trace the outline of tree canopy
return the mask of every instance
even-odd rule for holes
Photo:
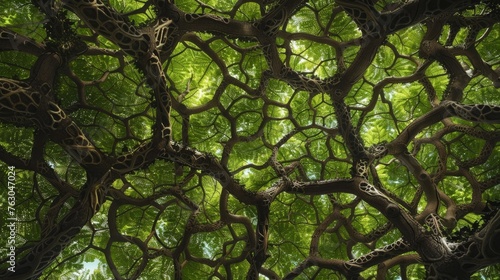
[[[476,1],[426,0],[401,1],[391,0],[237,0],[129,0],[15,0],[0,3],[0,122],[1,240],[5,240],[0,273],[2,279],[374,279],[484,279],[499,274],[500,250],[500,93],[500,4],[495,0]]]

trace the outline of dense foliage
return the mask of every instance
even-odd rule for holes
[[[1,279],[138,279],[357,279],[488,278],[499,274],[500,250],[500,172],[500,94],[500,5],[497,1],[389,0],[334,1],[330,0],[205,0],[152,0],[130,1],[109,0],[16,1],[0,3],[0,123],[1,241],[15,233],[15,263],[9,262],[10,243],[1,257]],[[7,228],[14,216],[17,220],[15,231]]]

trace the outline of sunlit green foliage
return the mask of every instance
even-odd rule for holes
[[[267,73],[273,61],[312,81],[336,77],[353,68],[366,38],[348,13],[335,1],[304,1],[288,16],[268,43],[275,46],[277,55],[272,62],[266,55],[262,43],[238,29],[227,35],[215,27],[183,26],[186,30],[162,60],[173,105],[171,115],[173,141],[215,158],[242,188],[257,196],[288,181],[307,183],[351,178],[354,157],[341,130],[331,92],[316,92],[296,85],[285,75]],[[182,274],[182,279],[244,279],[253,264],[259,235],[259,204],[248,205],[207,170],[159,157],[119,177],[112,183],[101,208],[73,239],[42,276],[48,279],[109,279],[116,277],[150,279],[173,279]],[[266,260],[260,272],[261,280],[287,276],[306,263],[297,279],[339,279],[345,276],[337,263],[328,266],[314,258],[340,263],[359,258],[399,239],[402,235],[375,206],[355,195],[334,189],[322,195],[300,194],[288,187],[275,196],[269,207]],[[72,59],[59,71],[54,87],[54,98],[97,148],[114,159],[152,140],[158,105],[135,61],[108,38],[91,29],[74,13],[69,12],[75,30],[90,49]],[[350,111],[350,124],[365,147],[395,141],[421,118],[427,116],[445,96],[452,80],[449,69],[439,61],[421,55],[421,44],[428,26],[423,22],[409,25],[388,36],[375,52],[372,60],[342,99]],[[441,199],[436,211],[440,216],[454,215],[458,222],[444,229],[448,235],[462,228],[482,223],[481,212],[485,202],[500,200],[499,173],[498,124],[476,123],[453,117],[423,125],[408,143],[401,143],[430,177]],[[21,258],[40,239],[46,216],[53,215],[57,224],[76,202],[90,175],[68,152],[32,127],[14,125],[0,119],[0,182],[7,182],[5,170],[19,159],[44,161],[64,184],[59,190],[45,175],[35,170],[16,169],[16,210],[19,221],[16,240]],[[429,203],[418,178],[392,153],[371,162],[370,181],[413,217],[418,217]],[[496,23],[479,31],[474,47],[480,57],[491,69],[489,74],[475,68],[463,92],[462,104],[499,104],[497,78],[500,61],[500,25]],[[234,22],[254,23],[286,1],[184,1],[175,1],[175,6],[185,13],[216,15]],[[47,41],[43,14],[32,5],[19,1],[5,1],[0,6],[0,26],[41,42]],[[388,258],[359,270],[363,278],[420,279],[427,273],[412,250],[395,256],[402,262]],[[26,81],[37,57],[26,52],[0,50],[0,77]],[[117,1],[103,1],[138,27],[147,26],[157,17],[153,1]],[[450,47],[454,58],[467,67],[476,68],[461,48],[468,35],[468,27],[458,32]],[[476,274],[474,279],[493,277],[499,270],[498,265],[488,267]],[[480,16],[491,8],[481,4],[464,12],[463,16]],[[450,26],[445,23],[436,41],[445,44],[450,33]],[[379,11],[401,1],[374,1]],[[452,124],[481,132],[465,134],[462,130],[450,131]],[[274,159],[286,169],[286,176],[276,173]],[[6,196],[2,187],[1,211],[6,209]],[[424,77],[435,92],[435,96],[424,86]],[[378,229],[383,230],[380,236],[368,237]],[[9,232],[1,232],[0,239],[5,240]],[[7,224],[3,214],[0,225]],[[479,157],[486,150],[486,158]]]

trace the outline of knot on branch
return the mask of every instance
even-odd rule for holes
[[[419,51],[419,55],[423,58],[433,58],[438,52],[442,47],[438,42],[431,40],[425,40],[421,42],[421,43]]]
[[[386,217],[390,218],[394,218],[398,216],[400,214],[400,210],[398,206],[397,205],[393,203],[389,203],[385,209],[385,213]]]

